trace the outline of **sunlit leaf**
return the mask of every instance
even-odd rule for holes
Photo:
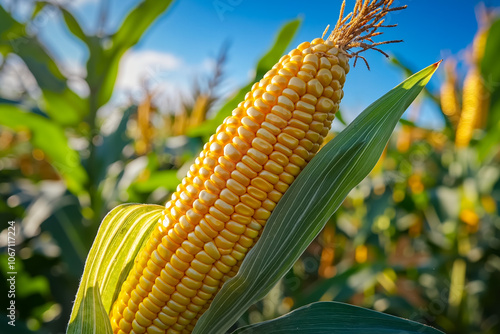
[[[90,43],[90,57],[87,66],[89,84],[98,94],[96,104],[97,108],[108,102],[113,92],[118,70],[120,59],[127,50],[139,42],[140,39],[157,18],[165,12],[173,1],[169,0],[160,1],[154,0],[143,0],[136,5],[127,15],[117,30],[110,38],[110,49],[102,50],[100,46],[95,40]]]
[[[272,288],[288,271],[322,229],[327,221],[340,205],[352,188],[365,178],[378,161],[400,117],[425,86],[437,68],[438,64],[433,64],[409,78],[386,94],[366,109],[343,131],[326,145],[306,167],[287,191],[274,210],[267,223],[261,238],[245,258],[236,276],[225,283],[206,313],[202,315],[195,328],[193,333],[224,333],[245,311],[248,307],[266,295]]]
[[[271,333],[275,334],[301,333],[330,334],[391,334],[395,333],[416,334],[443,334],[442,332],[431,327],[412,321],[396,317],[364,308],[336,302],[317,302],[300,308],[281,317],[267,321],[243,327],[232,333],[235,334]]]
[[[31,141],[34,147],[38,148],[44,151],[53,167],[57,170],[65,181],[69,190],[76,194],[80,194],[83,190],[83,186],[87,181],[87,175],[80,162],[80,158],[77,152],[70,147],[63,129],[55,123],[44,117],[30,112],[26,112],[18,106],[13,104],[0,104],[0,124],[16,130],[27,129],[31,134]]]
[[[87,258],[84,271],[73,308],[67,332],[69,334],[111,333],[111,326],[108,316],[110,309],[120,290],[121,286],[133,265],[136,255],[144,246],[160,217],[164,207],[155,205],[131,204],[125,204],[115,208],[104,218],[92,247]]]
[[[277,63],[293,39],[300,25],[301,21],[300,19],[296,19],[289,22],[282,27],[269,51],[258,61],[256,68],[255,77],[244,87],[239,90],[237,94],[222,106],[213,118],[209,119],[199,126],[188,131],[188,135],[192,137],[204,136],[208,136],[215,132],[216,128],[221,124],[226,117],[231,115],[232,110],[237,107],[238,103],[244,100],[245,95],[251,88],[254,82],[260,80],[267,71],[276,63]]]

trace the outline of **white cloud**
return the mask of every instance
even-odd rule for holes
[[[98,3],[98,0],[73,0],[67,3],[73,8],[80,8],[88,4],[93,4]]]
[[[168,72],[179,68],[182,64],[182,60],[171,54],[148,50],[143,50],[139,51],[130,51],[125,54],[120,63],[119,71],[115,89],[122,90],[134,91],[141,90],[146,85],[156,86],[164,83]]]

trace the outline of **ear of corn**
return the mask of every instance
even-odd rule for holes
[[[156,227],[146,247],[137,257],[133,267],[111,311],[111,323],[114,333],[189,333],[224,282],[236,274],[245,255],[258,239],[266,222],[277,203],[293,181],[318,150],[329,130],[343,95],[343,87],[349,68],[349,47],[367,48],[360,38],[356,39],[368,21],[354,20],[361,18],[372,19],[389,11],[392,0],[356,1],[352,29],[339,34],[349,22],[340,20],[329,39],[316,38],[311,42],[304,42],[284,56],[259,82],[255,83],[245,98],[212,136],[167,204],[162,219]]]

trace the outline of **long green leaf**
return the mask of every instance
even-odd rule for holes
[[[69,144],[63,129],[57,124],[42,116],[32,113],[24,111],[20,106],[12,104],[0,104],[0,124],[16,130],[23,129],[28,129],[31,133],[31,141],[33,145],[45,152],[51,163],[64,179],[69,190],[76,194],[80,194],[83,190],[83,186],[87,181],[87,175],[80,162],[80,158],[77,152],[70,148]]]
[[[156,205],[126,204],[115,208],[104,218],[93,245],[87,258],[84,271],[73,308],[67,332],[69,334],[112,333],[108,314],[115,299],[134,262],[137,254],[144,246],[160,217],[164,207]]]
[[[37,38],[26,34],[26,26],[12,18],[8,12],[0,6],[0,22],[6,22],[0,26],[10,30],[0,33],[0,46],[2,53],[14,53],[21,58],[33,75],[42,91],[45,104],[44,110],[53,120],[62,125],[67,125],[72,126],[76,125],[81,121],[88,111],[88,104],[87,100],[80,97],[68,87],[66,78],[60,70],[56,62],[50,53],[40,42]]]
[[[271,289],[288,271],[321,230],[327,221],[340,205],[351,189],[366,177],[378,160],[400,117],[425,86],[437,68],[438,64],[434,64],[412,76],[396,87],[367,108],[343,131],[323,148],[319,153],[306,167],[287,191],[273,212],[259,241],[246,257],[236,276],[225,283],[208,310],[200,319],[195,328],[193,333],[224,333],[244,312],[248,307],[266,295]]]
[[[205,137],[210,135],[215,132],[216,128],[221,124],[226,117],[230,116],[233,109],[237,107],[238,103],[244,100],[245,95],[251,88],[254,82],[259,81],[270,68],[278,61],[292,41],[300,25],[301,21],[300,19],[294,19],[283,26],[279,32],[273,44],[266,54],[261,58],[257,64],[255,77],[244,87],[240,89],[236,95],[224,104],[214,117],[206,121],[199,126],[188,131],[188,135],[192,137]]]
[[[431,327],[412,321],[396,317],[364,308],[336,302],[317,302],[300,308],[279,318],[243,327],[232,333],[235,334],[271,333],[276,334],[294,333],[335,334],[392,334],[396,333],[417,334],[443,334],[442,332]]]
[[[93,39],[89,39],[90,55],[87,66],[88,80],[91,91],[96,91],[98,95],[95,108],[98,108],[107,103],[112,95],[118,73],[119,63],[122,56],[128,49],[137,44],[146,31],[153,23],[157,18],[165,12],[173,1],[171,0],[142,0],[139,4],[130,11],[117,30],[111,37],[110,49],[103,50],[99,42]]]

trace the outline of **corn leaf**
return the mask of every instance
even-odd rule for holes
[[[137,44],[148,28],[152,25],[155,20],[167,10],[173,1],[169,0],[158,1],[156,0],[142,0],[130,11],[114,34],[110,38],[110,49],[103,49],[96,38],[89,39],[90,56],[87,64],[88,82],[91,89],[98,93],[95,109],[104,105],[111,98],[118,72],[119,64],[121,58],[128,49]]]
[[[268,221],[259,241],[246,257],[236,276],[225,283],[207,311],[200,319],[195,328],[193,333],[224,333],[245,311],[248,307],[266,295],[272,288],[290,269],[303,252],[318,234],[352,188],[365,178],[379,159],[400,117],[425,86],[439,65],[433,64],[409,78],[386,94],[366,109],[344,130],[323,148],[298,177],[279,202]]]
[[[14,130],[28,130],[31,135],[31,141],[34,147],[41,149],[47,156],[51,164],[59,173],[66,182],[68,189],[75,194],[81,194],[84,190],[84,185],[87,181],[88,177],[80,162],[80,158],[77,152],[70,147],[63,129],[55,123],[44,117],[30,112],[25,112],[18,104],[0,104],[0,124],[8,127]]]
[[[478,154],[479,160],[483,162],[487,159],[491,159],[499,149],[500,135],[500,62],[498,62],[498,56],[500,53],[500,19],[493,23],[488,33],[484,54],[481,64],[481,70],[485,87],[489,94],[489,101],[488,120],[486,123],[487,132],[483,139],[478,142]]]
[[[360,333],[367,334],[403,333],[412,334],[442,334],[442,332],[431,327],[412,321],[403,319],[375,311],[337,302],[316,302],[300,308],[281,317],[271,320],[243,327],[232,333],[235,334],[271,333],[276,334],[285,333],[346,334],[356,334]]]
[[[139,250],[143,248],[160,216],[164,207],[156,205],[126,204],[115,208],[104,218],[92,247],[87,258],[84,271],[76,297],[67,331],[68,334],[112,333],[108,315],[114,301],[117,297],[118,293],[132,266]]]
[[[35,78],[39,87],[41,88],[45,105],[45,112],[55,121],[59,124],[65,126],[75,126],[81,121],[88,111],[88,104],[87,100],[80,97],[68,87],[66,78],[62,73],[53,57],[45,48],[36,37],[26,35],[27,29],[25,25],[13,19],[10,15],[4,8],[0,6],[0,26],[0,32],[3,28],[7,30],[0,33],[0,49],[3,54],[14,53],[21,58]]]
[[[285,24],[279,32],[271,48],[259,61],[256,67],[255,77],[244,87],[240,89],[236,95],[224,104],[214,117],[206,121],[199,126],[188,131],[188,136],[195,137],[206,137],[214,133],[216,129],[223,121],[226,117],[230,116],[233,109],[237,107],[238,103],[244,100],[245,95],[251,88],[254,82],[259,81],[272,66],[277,63],[288,47],[293,39],[300,25],[301,21],[300,19],[295,19]]]

